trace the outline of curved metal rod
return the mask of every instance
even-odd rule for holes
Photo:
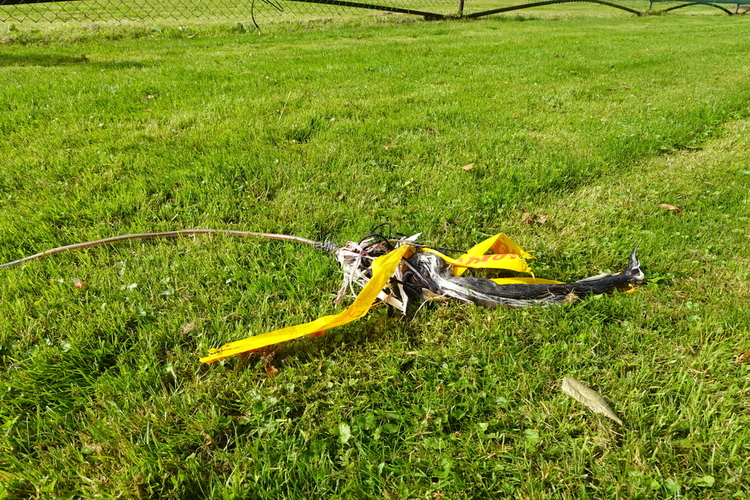
[[[364,3],[348,1],[346,0],[289,0],[292,1],[306,3],[315,3],[329,5],[376,10],[415,15],[422,16],[428,20],[439,20],[444,19],[447,17],[441,14],[409,9]]]
[[[189,229],[183,230],[154,233],[146,233],[122,235],[88,242],[74,244],[55,248],[42,252],[11,262],[0,265],[0,269],[15,266],[35,259],[42,258],[72,250],[82,249],[105,244],[128,240],[147,239],[166,237],[174,237],[187,235],[208,234],[222,234],[245,237],[250,236],[256,236],[271,239],[290,241],[315,246],[318,242],[305,238],[288,235],[229,230],[201,229]]]
[[[639,16],[643,16],[643,13],[627,7],[602,0],[546,0],[544,1],[536,2],[525,4],[501,8],[464,15],[465,18],[476,18],[494,14],[530,8],[534,7],[565,3],[580,2],[594,3],[620,9]]]
[[[714,3],[700,2],[691,2],[688,3],[671,7],[658,12],[659,13],[664,13],[678,9],[690,6],[697,5],[705,5],[714,7],[723,11],[729,15],[735,15],[731,11],[721,6]]]

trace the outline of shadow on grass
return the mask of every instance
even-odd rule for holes
[[[88,63],[89,59],[85,55],[75,56],[68,56],[56,54],[46,54],[40,53],[38,54],[23,54],[21,55],[7,54],[0,55],[0,67],[4,67],[17,66],[21,67],[26,66],[36,66],[49,67]]]
[[[0,67],[49,67],[66,66],[84,64],[88,64],[96,68],[105,69],[124,69],[141,68],[146,66],[143,62],[137,61],[117,61],[93,62],[85,55],[75,56],[71,56],[56,54],[34,53],[30,54],[0,54]]]
[[[358,345],[367,350],[384,341],[390,343],[397,337],[412,350],[419,349],[423,341],[420,333],[422,329],[415,317],[413,311],[405,317],[394,311],[392,314],[385,313],[380,316],[363,318],[358,321],[327,332],[321,338],[311,338],[307,336],[291,341],[271,345],[264,349],[231,357],[225,361],[230,370],[239,371],[248,369],[255,370],[263,370],[268,362],[278,370],[284,370],[288,360],[292,360],[296,363],[306,363],[316,360],[322,360],[334,356],[343,348],[351,355]],[[423,311],[436,309],[437,304],[427,304]],[[401,365],[402,370],[406,371],[411,368],[408,362]],[[276,376],[272,367],[270,377]],[[457,304],[451,307],[461,307]]]
[[[101,69],[110,69],[114,70],[127,69],[143,68],[151,65],[152,64],[147,64],[140,61],[135,61],[130,60],[126,61],[112,61],[92,63],[93,67]]]

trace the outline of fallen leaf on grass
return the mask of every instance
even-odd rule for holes
[[[463,168],[461,169],[468,171],[472,169],[474,165],[474,163],[471,163],[466,165],[460,168]]]
[[[672,211],[678,215],[683,215],[683,214],[682,210],[675,206],[669,204],[663,203],[658,205],[658,207],[671,211]]]
[[[541,225],[547,222],[548,218],[547,215],[541,215],[532,213],[523,208],[522,223],[528,225],[537,224]]]
[[[740,365],[744,363],[750,359],[750,351],[747,351],[737,356],[736,360],[736,364]]]
[[[266,373],[269,378],[273,378],[277,375],[279,370],[272,364],[273,358],[273,353],[270,353],[262,358],[263,366]]]
[[[622,426],[622,422],[610,408],[602,396],[573,377],[564,377],[562,383],[562,391],[569,396],[578,401],[587,407],[592,411],[596,413],[602,414],[613,420]]]
[[[87,286],[84,282],[80,280],[76,280],[74,283],[74,288],[81,290],[87,288]]]

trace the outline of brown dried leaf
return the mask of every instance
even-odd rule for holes
[[[606,416],[622,426],[622,422],[610,408],[602,396],[573,377],[564,377],[561,388],[564,393],[583,404],[592,411]]]
[[[471,163],[466,165],[460,168],[467,171],[471,170],[474,166],[474,163]]]
[[[523,224],[529,225],[533,222],[534,214],[525,209],[523,209],[522,217],[521,220]]]
[[[746,362],[750,359],[750,351],[747,351],[737,356],[736,360],[736,364],[740,365]]]
[[[547,222],[548,218],[547,215],[541,215],[532,213],[525,209],[523,209],[522,219],[522,223],[528,225],[537,224],[541,225]]]
[[[683,212],[677,207],[673,205],[663,203],[658,205],[658,207],[671,211],[672,211],[678,215],[683,215]]]
[[[262,358],[264,370],[269,378],[273,378],[277,375],[279,370],[272,364],[273,358],[273,353],[270,353]]]
[[[87,288],[87,284],[80,280],[76,280],[74,283],[74,287],[77,289],[81,290]]]

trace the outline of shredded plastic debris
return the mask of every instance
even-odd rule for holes
[[[617,290],[628,293],[644,280],[635,248],[631,253],[627,268],[619,274],[604,274],[569,283],[564,283],[534,277],[526,261],[532,257],[501,232],[480,243],[454,260],[442,251],[417,244],[419,234],[395,240],[380,234],[372,234],[358,242],[348,242],[345,246],[336,249],[329,245],[327,251],[336,257],[342,267],[344,279],[336,299],[337,304],[348,294],[356,297],[353,304],[338,315],[326,316],[305,324],[297,325],[236,341],[213,350],[200,361],[210,363],[229,356],[255,351],[271,345],[308,335],[319,336],[326,330],[351,322],[364,316],[378,301],[386,303],[405,314],[410,300],[419,302],[452,299],[488,307],[503,306],[522,307],[537,304],[545,305],[574,301],[588,295],[608,293]],[[462,276],[469,269],[489,269],[531,274],[531,277],[487,278]],[[357,295],[354,290],[355,285],[362,288]]]
[[[502,232],[476,245],[455,259],[446,254],[461,251],[428,247],[419,243],[419,235],[394,237],[375,231],[385,225],[379,225],[359,242],[349,242],[341,248],[332,242],[317,242],[304,238],[278,234],[207,229],[196,229],[157,233],[132,234],[60,247],[1,265],[5,268],[62,252],[127,240],[203,234],[224,234],[238,236],[254,236],[308,244],[335,257],[343,269],[343,283],[334,302],[338,305],[345,296],[354,297],[353,304],[338,314],[321,317],[311,322],[293,326],[232,342],[210,352],[200,360],[207,364],[237,354],[258,351],[268,346],[308,335],[319,336],[329,329],[346,324],[362,317],[374,306],[385,303],[406,314],[409,301],[424,302],[454,299],[487,307],[503,306],[518,307],[555,304],[574,301],[586,296],[616,291],[630,292],[645,279],[635,249],[631,252],[627,268],[619,274],[604,274],[569,283],[535,278],[527,261],[533,258]],[[470,268],[529,274],[525,277],[507,277],[491,279],[464,275]]]

